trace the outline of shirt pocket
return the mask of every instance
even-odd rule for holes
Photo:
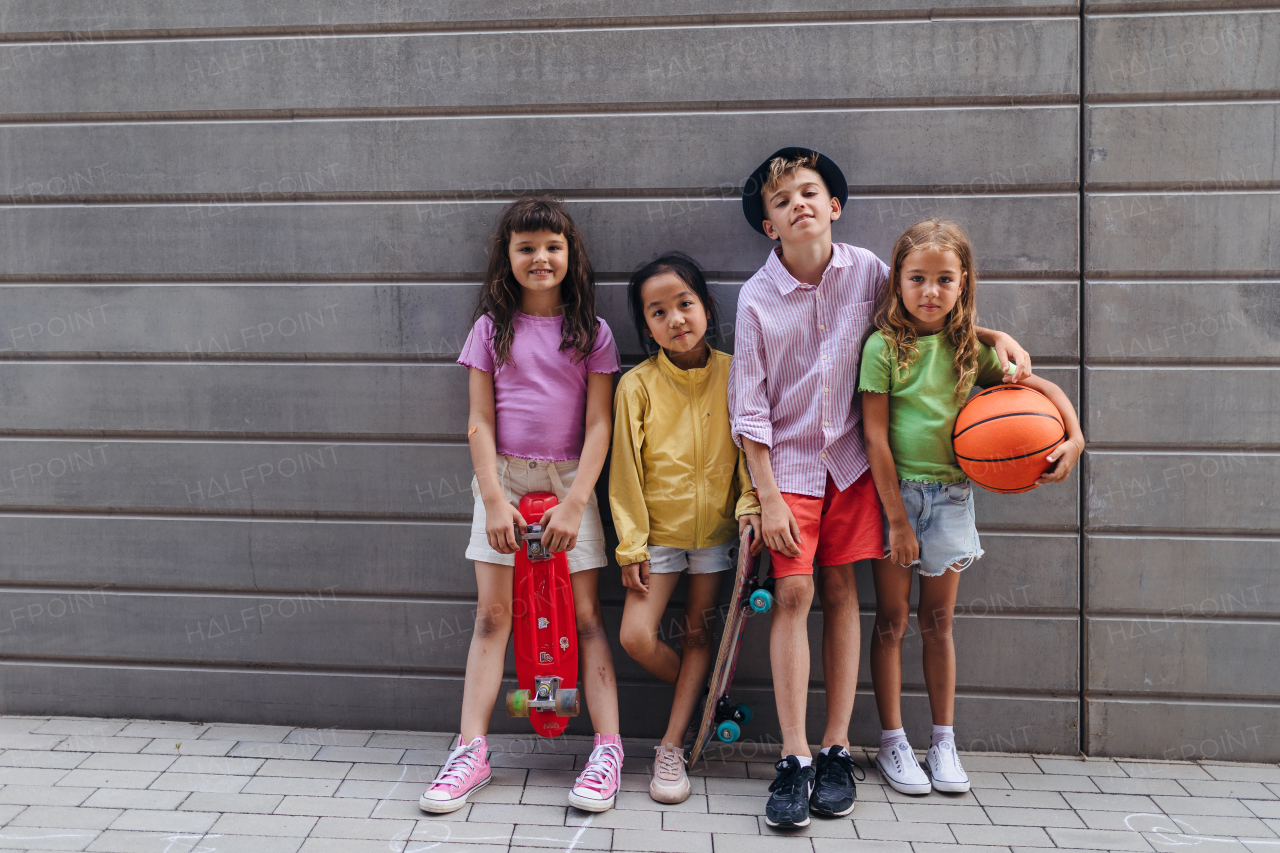
[[[842,307],[839,311],[840,320],[838,329],[839,349],[843,362],[842,366],[853,374],[855,386],[863,347],[873,327],[873,322],[876,302],[870,301],[856,303]]]

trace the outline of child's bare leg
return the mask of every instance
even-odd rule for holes
[[[501,684],[512,623],[513,567],[477,561],[475,565],[478,589],[478,598],[473,633],[468,653],[462,705],[461,736],[466,743],[486,733]]]
[[[909,599],[913,570],[894,563],[890,558],[873,560],[873,573],[876,595],[876,616],[870,647],[870,666],[876,702],[882,729],[890,730],[902,728],[902,721],[900,704],[902,676],[902,643],[909,626]]]
[[[602,613],[598,595],[599,569],[587,569],[570,575],[574,595],[579,648],[580,678],[579,686],[583,690],[595,733],[618,734],[620,730],[616,678],[611,653],[602,619]]]
[[[823,616],[823,662],[827,709],[827,725],[821,743],[822,747],[837,745],[848,747],[848,731],[855,699],[860,658],[860,617],[853,563],[834,566],[820,567],[818,574],[818,590]]]
[[[956,662],[952,628],[960,572],[949,570],[939,577],[922,577],[918,617],[922,637],[924,678],[929,696],[933,725],[953,726]]]
[[[681,669],[681,657],[670,645],[661,639],[661,620],[680,577],[680,573],[650,573],[649,578],[649,593],[646,595],[633,589],[627,589],[619,641],[625,651],[649,673],[669,684],[675,684]]]
[[[681,746],[686,731],[694,714],[712,664],[715,651],[711,644],[715,623],[718,594],[722,578],[731,572],[717,572],[689,576],[684,629],[682,640],[683,653],[667,730],[662,743],[677,747]]]
[[[809,575],[794,575],[776,579],[770,636],[770,656],[775,699],[783,741],[782,754],[810,757],[805,724],[810,668],[810,656],[807,622],[814,594],[814,578]]]

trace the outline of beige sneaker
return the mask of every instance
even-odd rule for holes
[[[660,803],[674,804],[684,802],[690,796],[691,786],[686,771],[683,749],[661,745],[655,748],[654,774],[650,786],[650,797]]]

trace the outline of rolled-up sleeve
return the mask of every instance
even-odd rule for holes
[[[615,400],[615,421],[609,479],[609,500],[619,544],[615,554],[620,567],[650,559],[647,546],[650,529],[648,509],[644,498],[645,476],[643,459],[645,402],[643,389],[624,380],[618,387]]]
[[[758,317],[748,304],[740,302],[736,320],[735,339],[735,351],[730,368],[727,391],[727,400],[730,413],[731,433],[735,445],[741,448],[744,437],[771,448],[773,440],[771,414],[767,391],[762,332]]]
[[[745,515],[759,515],[761,510],[756,491],[753,484],[745,455],[740,449],[735,474],[736,485],[739,495],[735,509],[735,518],[739,519]]]

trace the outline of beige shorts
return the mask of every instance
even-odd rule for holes
[[[552,462],[499,455],[497,463],[499,477],[506,499],[516,506],[523,495],[533,492],[551,492],[563,500],[576,475],[579,460]],[[608,562],[602,523],[597,500],[593,490],[584,509],[575,547],[566,553],[570,573],[607,566]],[[491,549],[486,536],[486,511],[477,480],[474,475],[471,486],[474,498],[473,517],[470,540],[465,555],[466,559],[514,567],[515,554],[503,554]]]

